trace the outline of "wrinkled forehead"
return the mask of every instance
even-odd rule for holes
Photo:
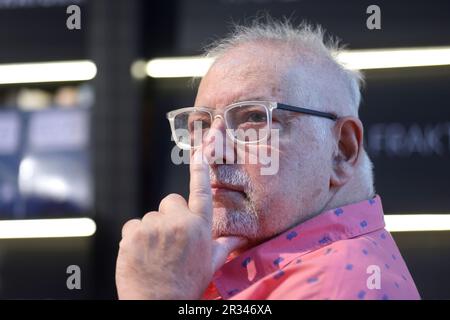
[[[201,81],[197,95],[195,106],[206,106],[219,109],[223,108],[232,103],[247,100],[283,100],[284,88],[286,85],[286,73],[282,59],[276,51],[265,49],[263,47],[257,46],[253,48],[240,48],[234,49],[223,56],[217,59],[210,69]]]

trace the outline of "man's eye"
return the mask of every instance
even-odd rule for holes
[[[257,112],[253,112],[248,114],[247,114],[244,120],[244,122],[256,122],[254,123],[266,122],[267,120],[266,114],[265,113]]]
[[[200,118],[193,120],[189,121],[189,129],[190,131],[194,131],[195,128],[202,129],[204,129],[209,128],[210,124],[208,119],[205,119]]]

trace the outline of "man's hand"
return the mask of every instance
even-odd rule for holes
[[[209,169],[200,148],[193,155],[190,166],[190,192],[188,204],[182,196],[175,194],[170,194],[161,201],[158,211],[147,213],[141,220],[135,219],[128,221],[123,228],[116,268],[116,285],[120,299],[199,299],[211,280],[215,271],[222,266],[230,253],[246,243],[244,239],[233,237],[225,237],[217,239],[212,239],[212,199],[209,175]]]

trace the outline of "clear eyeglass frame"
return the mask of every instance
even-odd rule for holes
[[[224,110],[219,112],[215,109],[204,107],[187,107],[174,110],[167,113],[166,116],[169,122],[172,134],[172,137],[178,147],[184,150],[190,150],[198,148],[199,146],[192,147],[191,145],[180,141],[176,133],[175,121],[176,117],[182,114],[190,112],[199,111],[208,113],[210,116],[211,123],[217,118],[222,118],[224,121],[227,135],[233,142],[243,144],[256,144],[264,140],[269,139],[272,127],[272,120],[273,110],[278,109],[289,111],[302,113],[325,118],[335,121],[339,118],[334,114],[301,107],[294,106],[272,101],[255,101],[251,100],[249,101],[243,101],[234,103],[226,106]],[[231,132],[237,128],[232,128],[230,124],[227,116],[229,112],[236,108],[241,108],[244,106],[260,106],[265,108],[266,116],[266,135],[261,138],[261,137],[257,140],[247,141],[243,141],[236,138]]]

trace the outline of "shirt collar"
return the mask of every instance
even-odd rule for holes
[[[265,276],[282,268],[294,260],[307,253],[318,249],[339,240],[347,239],[360,236],[385,227],[381,198],[377,194],[374,198],[325,211],[318,215],[249,250],[226,262],[214,275],[213,281],[217,289],[223,298],[228,298],[241,291]]]

